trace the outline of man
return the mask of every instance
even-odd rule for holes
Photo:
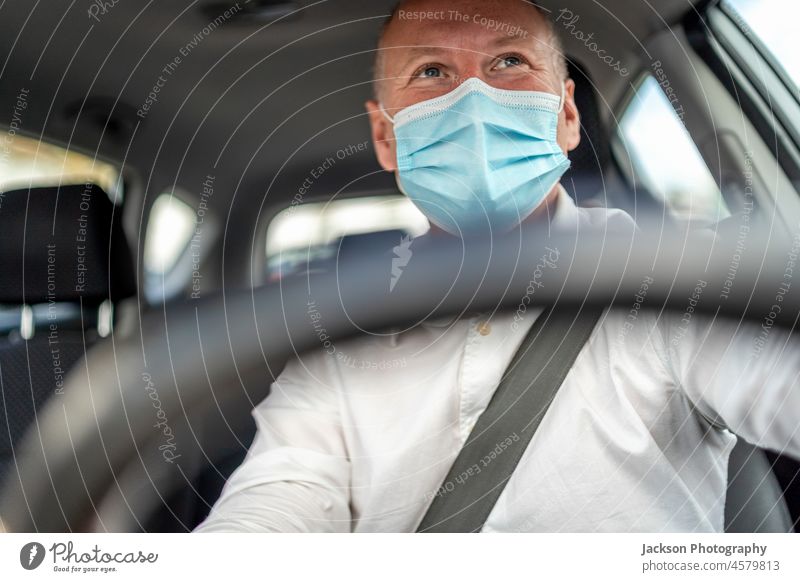
[[[800,409],[798,350],[780,350],[784,337],[774,330],[770,340],[778,347],[751,357],[754,337],[735,325],[673,315],[640,314],[632,326],[621,313],[606,313],[579,355],[482,531],[722,531],[728,456],[738,434],[759,445],[800,455],[796,411]],[[334,358],[322,351],[291,361],[273,386],[270,396],[253,411],[259,431],[244,463],[229,480],[217,504],[198,531],[414,531],[476,421],[485,408],[512,357],[540,310],[530,310],[520,323],[507,313],[427,322],[403,333],[359,338],[336,347],[346,358]],[[382,33],[376,66],[376,99],[367,104],[378,160],[437,227],[461,236],[469,229],[506,228],[522,220],[537,222],[546,228],[627,227],[631,220],[621,212],[577,208],[557,182],[566,167],[562,157],[579,143],[579,117],[556,36],[539,10],[519,0],[474,1],[410,0],[400,5]],[[525,151],[531,170],[521,184],[501,135],[486,148],[493,126],[521,125],[513,146]],[[490,164],[480,162],[500,151]],[[513,168],[497,177],[494,170]]]

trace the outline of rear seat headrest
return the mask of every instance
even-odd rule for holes
[[[33,304],[55,301],[76,301],[81,299],[88,304],[96,304],[106,299],[114,301],[135,295],[136,281],[132,258],[122,227],[120,208],[115,208],[108,196],[98,185],[88,184],[41,187],[3,192],[0,197],[0,303]]]

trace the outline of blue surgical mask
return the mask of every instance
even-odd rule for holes
[[[435,225],[459,237],[484,232],[500,233],[509,230],[523,221],[540,205],[571,164],[556,142],[558,115],[563,107],[564,95],[563,83],[561,96],[543,92],[504,90],[493,88],[477,78],[470,78],[450,93],[403,109],[392,118],[384,110],[384,114],[393,123],[397,146],[397,185]]]

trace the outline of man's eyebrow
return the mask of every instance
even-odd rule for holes
[[[434,58],[460,50],[452,47],[425,45],[416,45],[414,46],[402,46],[386,47],[379,50],[385,51],[400,50],[404,50],[403,63],[400,67],[400,71],[406,70],[415,61],[423,57]],[[488,55],[496,49],[518,48],[532,54],[539,56],[542,50],[539,45],[528,40],[513,36],[502,35],[490,42],[489,51]]]
[[[389,47],[380,50],[387,50],[406,49],[402,66],[401,65],[400,70],[404,70],[414,61],[422,57],[433,57],[451,52],[455,49],[445,47],[429,46],[412,46],[410,47]]]
[[[540,53],[544,46],[548,46],[541,42],[537,42],[531,38],[521,38],[518,36],[503,35],[495,38],[489,45],[493,48],[509,48],[507,47],[517,48],[532,53]]]

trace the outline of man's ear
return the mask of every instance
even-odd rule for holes
[[[369,116],[371,128],[371,135],[377,159],[382,168],[387,171],[395,171],[397,168],[396,155],[396,145],[393,126],[384,115],[377,101],[373,100],[368,100],[365,105]]]
[[[565,153],[573,150],[579,145],[581,137],[580,128],[580,116],[574,100],[575,82],[571,79],[565,80],[565,101],[563,110],[559,120],[558,135],[558,142],[562,149]]]

